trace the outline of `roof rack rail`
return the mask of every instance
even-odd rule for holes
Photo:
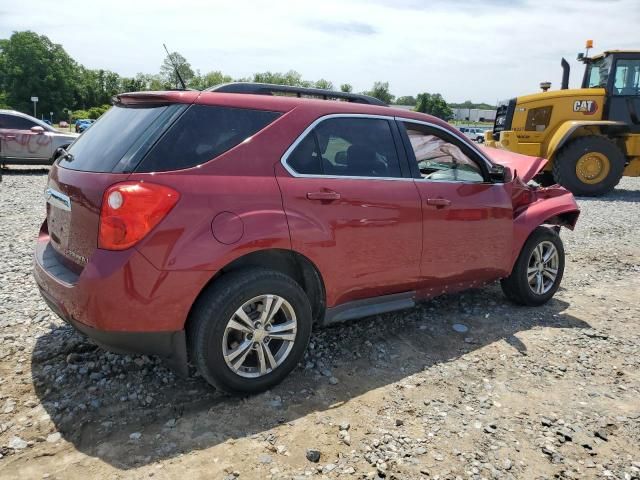
[[[389,106],[377,98],[365,95],[315,88],[311,88],[271,84],[247,82],[233,82],[212,87],[205,90],[206,91],[224,93],[256,94],[261,95],[272,95],[275,93],[283,93],[294,94],[298,97],[307,96],[318,97],[326,100],[331,99],[335,99],[344,100],[349,102],[382,106]]]

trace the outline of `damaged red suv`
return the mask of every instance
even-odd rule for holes
[[[259,392],[279,383],[302,358],[313,324],[323,325],[410,307],[420,300],[500,280],[507,298],[526,306],[546,303],[558,289],[564,270],[564,249],[558,233],[561,225],[572,229],[580,212],[571,193],[558,186],[539,188],[532,180],[546,160],[476,146],[446,123],[428,115],[392,108],[371,97],[319,90],[237,83],[206,91],[141,92],[119,95],[115,106],[60,155],[51,170],[46,191],[47,215],[37,240],[34,274],[43,297],[59,316],[109,350],[165,355],[180,372],[186,372],[189,360],[212,385],[229,392]]]

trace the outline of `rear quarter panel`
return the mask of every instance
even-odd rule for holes
[[[280,191],[274,173],[274,166],[295,137],[288,113],[244,142],[211,161],[197,167],[171,172],[132,174],[129,180],[147,181],[166,185],[178,191],[181,196],[177,204],[164,220],[136,247],[156,268],[167,270],[208,270],[214,273],[237,258],[257,250],[276,248],[291,249],[291,243],[287,221],[284,213]]]

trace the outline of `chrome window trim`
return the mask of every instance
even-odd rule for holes
[[[395,117],[386,115],[364,114],[340,114],[329,114],[318,118],[311,123],[296,139],[285,152],[281,158],[280,162],[287,172],[292,176],[296,178],[343,179],[350,180],[380,180],[403,181],[411,181],[416,180],[412,177],[386,177],[364,176],[349,176],[335,175],[313,174],[302,174],[298,173],[290,167],[286,161],[292,152],[305,137],[318,125],[324,121],[336,118],[367,118],[391,121],[395,121]],[[397,159],[400,163],[400,158]]]
[[[366,118],[413,123],[436,129],[449,134],[466,145],[480,157],[485,163],[486,168],[490,169],[493,164],[476,146],[465,137],[433,123],[404,117],[383,115],[367,114],[347,114],[339,113],[337,114],[328,114],[320,117],[313,121],[294,141],[283,154],[280,160],[281,164],[284,168],[292,177],[299,178],[314,178],[362,180],[421,181],[444,183],[488,183],[495,184],[495,182],[473,182],[442,180],[432,180],[423,178],[405,177],[382,177],[360,176],[324,175],[322,174],[299,174],[288,165],[287,160],[290,155],[304,138],[318,125],[326,120],[337,118]]]

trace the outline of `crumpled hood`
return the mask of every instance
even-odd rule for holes
[[[480,146],[484,153],[495,163],[509,167],[514,175],[519,177],[525,183],[532,179],[535,175],[543,169],[547,162],[546,158],[529,156],[516,153],[505,150],[482,146]]]

